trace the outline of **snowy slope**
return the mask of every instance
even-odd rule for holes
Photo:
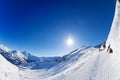
[[[112,53],[113,54],[109,54],[109,53],[105,51],[107,50],[99,51],[99,48],[89,47],[82,47],[78,49],[77,49],[69,54],[67,55],[65,55],[66,60],[64,61],[52,68],[47,70],[45,69],[39,69],[33,70],[27,69],[23,69],[19,71],[20,76],[21,80],[119,80],[120,78],[120,56]],[[9,70],[6,71],[14,72],[16,70],[12,71],[11,69]],[[3,60],[3,58],[1,55],[0,58],[1,59]],[[10,68],[12,66],[14,66],[10,64]],[[7,69],[6,66],[5,69]],[[5,70],[3,69],[2,69],[3,71]],[[12,74],[11,74],[12,76],[14,75]],[[4,63],[6,63],[5,61]],[[8,61],[7,63],[9,63]],[[14,69],[16,69],[15,67]],[[14,80],[13,78],[12,80]]]
[[[76,61],[71,62],[73,61],[66,61],[65,63],[61,63],[61,64],[55,67],[48,71],[49,75],[51,72],[51,75],[43,79],[44,80],[119,80],[120,78],[120,56],[118,56],[115,54],[108,54],[105,50],[100,52],[99,53],[99,49],[91,48],[87,49],[86,48],[83,52],[83,53],[82,52],[82,50],[78,55],[79,57],[77,58],[79,60],[76,60],[75,55],[74,57],[74,53],[73,56]],[[81,56],[81,58],[79,55],[80,53],[84,55]]]
[[[113,50],[113,52],[119,53],[120,51],[120,41],[119,43],[120,39],[120,2],[117,0],[116,6],[115,13],[113,21],[109,35],[107,41],[107,46],[110,45]]]
[[[13,65],[9,62],[0,54],[0,80],[20,80],[18,69],[17,67]]]

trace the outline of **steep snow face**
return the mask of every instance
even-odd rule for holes
[[[107,46],[111,45],[109,46],[114,50],[112,51],[117,53],[120,52],[120,0],[117,0],[116,5],[115,13],[113,21],[109,35],[106,43],[107,43]]]
[[[20,80],[19,73],[18,72],[18,68],[9,62],[0,54],[0,80]]]

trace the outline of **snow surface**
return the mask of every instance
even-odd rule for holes
[[[106,51],[105,50],[100,52],[99,53],[99,49],[90,48],[86,50],[85,49],[85,54],[80,57],[79,58],[78,60],[74,62],[70,61],[70,64],[69,62],[63,63],[62,64],[55,67],[51,69],[49,73],[52,73],[53,75],[45,79],[42,80],[119,80],[120,78],[120,56],[113,54],[106,53]],[[79,56],[78,54],[77,56]]]
[[[9,62],[0,54],[0,80],[21,80],[18,73],[19,71],[19,69],[15,66],[13,65]]]
[[[13,80],[17,79],[24,80],[120,80],[120,55],[112,54],[107,53],[106,50],[100,51],[99,53],[99,48],[89,47],[82,47],[78,49],[77,49],[69,54],[67,55],[65,55],[66,60],[57,65],[52,68],[48,69],[35,69],[33,70],[25,68],[25,69],[22,68],[18,69],[17,67],[10,63],[0,55],[0,67],[1,65],[0,74],[0,80]],[[5,67],[3,66],[6,65]]]
[[[109,35],[107,41],[107,46],[110,45],[113,50],[113,52],[118,53],[120,52],[120,2],[118,2],[118,0],[117,1],[116,6],[115,13],[113,21]]]

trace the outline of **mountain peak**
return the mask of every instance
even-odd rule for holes
[[[3,45],[0,45],[0,49],[5,51],[8,52],[11,50],[12,49],[10,49]]]

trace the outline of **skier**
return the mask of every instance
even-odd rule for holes
[[[105,42],[101,44],[99,48],[99,51],[104,50],[106,47],[106,42]]]
[[[109,44],[107,51],[108,52],[110,48],[110,46]]]
[[[109,53],[113,53],[113,51],[110,47]]]
[[[103,43],[103,47],[105,50],[106,46],[106,42]]]
[[[112,53],[113,53],[113,51],[111,47],[110,46],[109,44],[107,51],[107,52]]]

